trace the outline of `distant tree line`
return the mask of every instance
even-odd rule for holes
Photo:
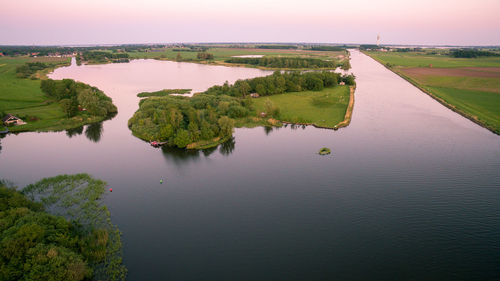
[[[272,75],[237,81],[232,85],[226,82],[223,86],[214,86],[202,93],[196,94],[191,98],[179,96],[154,97],[141,100],[139,109],[129,121],[128,124],[134,135],[145,140],[167,141],[168,145],[183,148],[191,143],[211,140],[215,138],[226,139],[231,136],[236,119],[250,116],[254,110],[250,93],[258,93],[263,96],[308,90],[319,91],[327,87],[333,87],[342,81],[349,85],[354,85],[354,75],[342,76],[337,73],[325,71],[321,72],[289,72],[283,73],[276,71]],[[275,116],[279,116],[279,109],[270,105],[268,110]]]
[[[38,56],[61,55],[70,55],[76,52],[83,52],[95,50],[101,50],[116,51],[120,50],[125,52],[142,51],[149,50],[153,48],[158,48],[165,47],[165,45],[145,45],[125,44],[127,45],[107,46],[99,46],[77,47],[69,47],[47,46],[0,46],[0,52],[7,56],[31,55],[32,56],[36,55]]]
[[[206,52],[209,48],[205,46],[189,45],[182,45],[181,48],[173,48],[173,51],[180,52]]]
[[[496,56],[500,56],[500,53],[475,49],[452,49],[454,50],[450,50],[450,56],[457,58],[471,58],[482,57],[487,56],[485,57]]]
[[[325,46],[319,45],[317,46],[312,46],[311,45],[310,50],[317,51],[344,51],[346,48],[343,46]]]
[[[41,81],[41,89],[46,95],[54,99],[60,103],[64,111],[68,117],[73,117],[80,111],[84,111],[91,115],[104,117],[117,112],[116,106],[112,104],[112,99],[105,95],[103,92],[96,88],[70,79],[56,80],[48,79]]]
[[[273,57],[251,58],[233,57],[224,61],[228,63],[248,64],[258,66],[268,67],[275,68],[333,68],[337,67],[337,61],[327,61],[319,59],[311,58],[289,57]]]
[[[106,62],[109,60],[113,62],[128,62],[129,60],[129,55],[126,53],[119,53],[99,51],[84,51],[86,52],[82,52],[82,58],[84,61],[97,62]]]
[[[380,47],[380,46],[373,44],[363,44],[359,46],[360,50],[375,49],[379,49]]]
[[[277,44],[279,45],[260,45],[256,46],[256,48],[261,49],[296,49],[299,47],[295,45],[281,45]]]

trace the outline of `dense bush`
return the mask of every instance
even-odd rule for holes
[[[17,67],[16,69],[16,73],[17,77],[22,78],[28,78],[30,77],[38,71],[41,70],[51,67],[49,66],[52,66],[41,62],[34,62],[32,63],[26,63],[23,65]]]
[[[238,97],[246,97],[247,94],[252,93],[257,93],[264,96],[269,95],[279,94],[287,92],[293,92],[309,90],[321,90],[325,87],[331,87],[337,85],[342,76],[338,73],[326,71],[318,72],[306,72],[302,73],[297,71],[281,73],[280,71],[275,71],[272,75],[250,79],[237,81],[234,85],[228,85],[227,83],[221,86],[214,86],[208,89],[205,93],[211,95],[226,95]]]
[[[198,53],[197,54],[197,58],[203,60],[210,60],[214,59],[214,55],[210,53],[204,52],[200,52]]]
[[[450,51],[450,56],[457,58],[474,58],[484,56],[500,56],[500,53],[497,53],[488,51],[484,51],[476,49],[454,49]]]
[[[116,53],[112,52],[96,51],[85,51],[83,52],[82,53],[82,58],[84,61],[95,62],[105,62],[109,61],[116,62],[128,62],[129,60],[129,55],[126,53]]]
[[[88,114],[96,116],[106,116],[112,113],[117,113],[117,108],[112,104],[112,99],[105,95],[103,92],[96,88],[70,79],[56,80],[48,79],[41,81],[41,88],[44,93],[49,96],[60,102],[60,103],[68,117],[71,117],[77,114],[80,106],[81,110],[85,109]]]

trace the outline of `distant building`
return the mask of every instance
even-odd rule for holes
[[[22,125],[26,124],[23,120],[13,115],[9,114],[7,114],[2,120],[4,125]]]
[[[259,116],[263,118],[267,116],[268,115],[264,112],[261,112],[260,114],[261,115]]]
[[[257,93],[252,93],[251,92],[250,97],[254,98],[258,98],[259,96],[259,94]]]
[[[344,83],[343,81],[338,84],[340,85],[345,85],[345,81]]]

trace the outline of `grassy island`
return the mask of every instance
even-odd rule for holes
[[[137,96],[142,98],[145,97],[164,96],[170,95],[173,94],[184,94],[189,93],[193,90],[191,89],[166,89],[162,90],[153,92],[142,92],[138,94],[137,95]]]
[[[93,87],[67,79],[63,81],[53,81],[46,78],[46,74],[56,67],[70,63],[70,58],[52,57],[37,57],[19,56],[17,57],[0,57],[0,82],[1,86],[0,97],[0,113],[2,117],[6,114],[11,114],[22,119],[27,124],[8,127],[10,132],[32,131],[56,131],[74,128],[84,125],[101,121],[117,111],[109,97],[105,96],[103,92]]]
[[[373,51],[365,51],[365,53],[408,81],[447,107],[495,133],[500,135],[500,52],[472,50],[424,50],[420,49],[410,50],[402,50],[389,52]]]
[[[226,83],[221,86],[215,86],[202,93],[196,94],[192,97],[176,96],[158,96],[146,98],[140,101],[139,109],[129,121],[128,124],[134,135],[146,141],[166,142],[167,145],[190,149],[202,149],[215,146],[231,138],[234,127],[275,126],[281,126],[283,121],[299,123],[309,123],[332,128],[344,119],[350,100],[349,86],[339,86],[339,82],[350,85],[354,84],[354,76],[345,76],[332,72],[282,72],[276,71],[272,75],[237,81],[232,85]]]

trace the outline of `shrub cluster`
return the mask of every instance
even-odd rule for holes
[[[68,117],[75,116],[79,110],[85,110],[88,114],[96,116],[101,116],[103,117],[117,112],[116,106],[112,104],[112,99],[105,95],[103,92],[96,88],[83,83],[77,82],[71,79],[56,80],[49,79],[41,81],[41,88],[44,93],[58,101],[60,103]]]
[[[327,61],[319,59],[311,58],[289,57],[273,57],[251,58],[234,57],[229,59],[224,62],[231,63],[247,64],[251,65],[267,67],[278,68],[333,68],[337,67],[337,61]]]

